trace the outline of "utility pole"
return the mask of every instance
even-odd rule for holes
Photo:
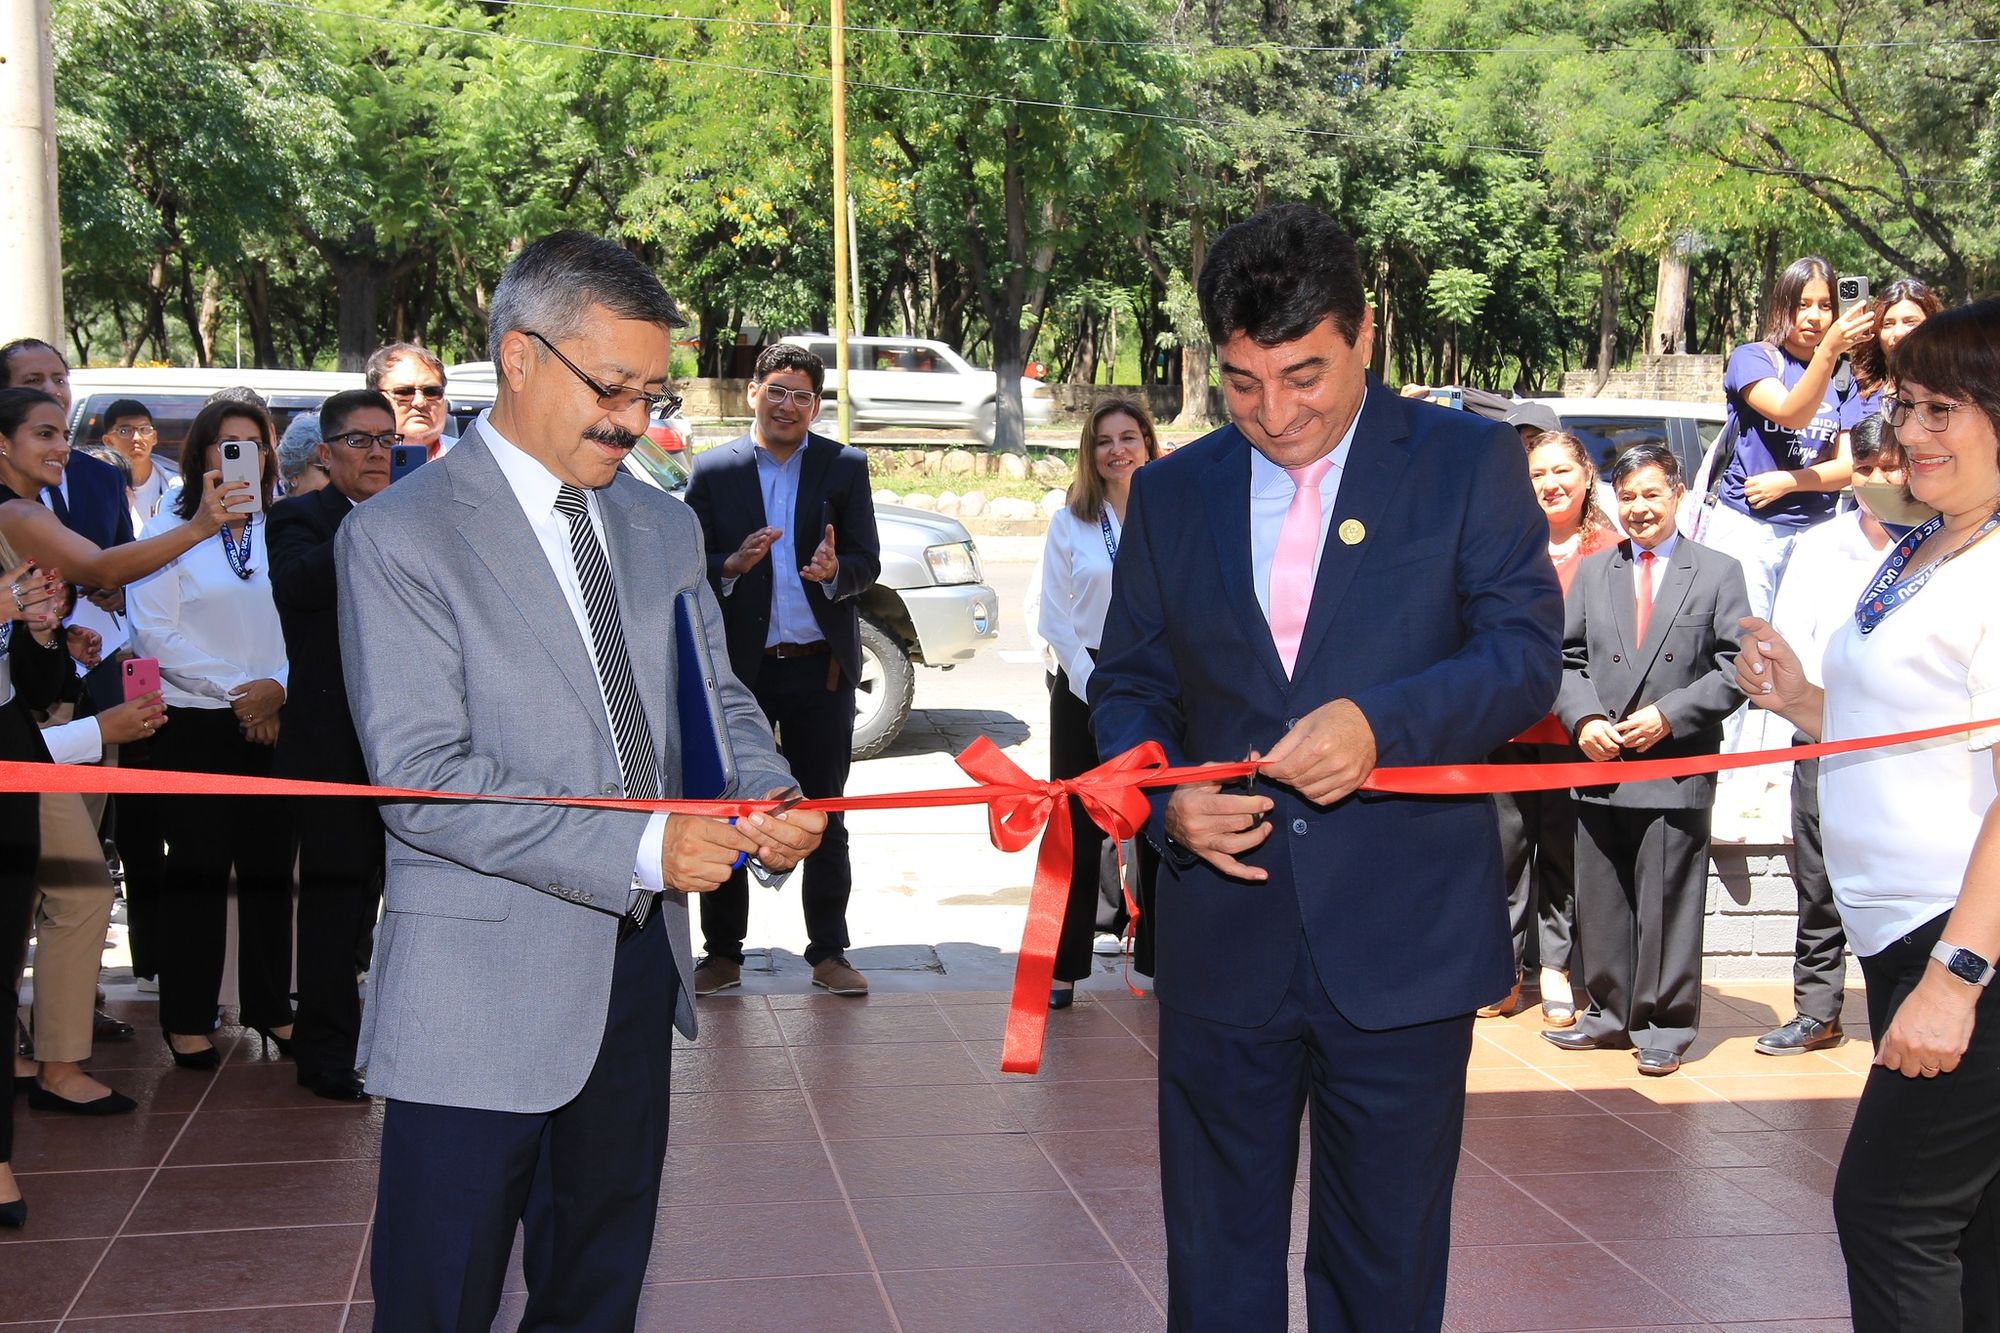
[[[832,332],[836,351],[836,378],[838,398],[838,435],[842,445],[851,442],[852,419],[849,389],[850,354],[848,336],[848,270],[851,258],[848,251],[845,79],[844,0],[831,0],[831,99],[833,195],[834,201],[833,244],[835,315]]]
[[[59,349],[64,343],[49,0],[6,0],[0,7],[0,181],[6,184],[0,191],[0,340],[21,336],[40,337]]]

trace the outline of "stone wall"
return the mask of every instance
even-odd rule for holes
[[[1635,369],[1612,371],[1599,397],[1714,402],[1721,402],[1726,357],[1717,355],[1643,355]],[[1589,397],[1593,371],[1579,370],[1564,373],[1558,391],[1564,397]]]
[[[1704,975],[1711,981],[1790,982],[1795,944],[1797,902],[1785,846],[1717,844],[1712,850],[1708,881],[1704,945]],[[1861,985],[1859,966],[1850,955],[1846,966],[1850,985]]]

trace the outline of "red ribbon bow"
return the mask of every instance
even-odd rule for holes
[[[1002,1072],[1034,1074],[1039,1066],[1056,954],[1069,890],[1074,834],[1067,797],[1075,796],[1093,821],[1118,843],[1136,836],[1151,815],[1143,785],[1169,770],[1165,755],[1158,743],[1145,743],[1075,778],[1046,781],[1031,777],[986,737],[980,737],[956,759],[962,770],[989,789],[1001,789],[988,802],[989,837],[998,849],[1012,853],[1042,835],[1011,996],[1002,1057]]]

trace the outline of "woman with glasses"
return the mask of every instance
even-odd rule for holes
[[[1859,1333],[1994,1328],[2000,1299],[2000,987],[1991,986],[2000,943],[2000,726],[1822,759],[1820,786],[1825,863],[1846,937],[1862,964],[1875,1051],[1835,1182],[1834,1212],[1847,1264],[1853,1328]],[[1815,739],[1834,741],[2000,719],[2000,418],[2000,300],[1989,299],[1929,318],[1896,348],[1883,414],[1903,448],[1909,497],[1937,512],[1896,542],[1823,650],[1822,685],[1814,685],[1798,652],[1762,620],[1747,620],[1735,672],[1745,694]]]
[[[157,510],[164,495],[179,478],[178,464],[164,457],[156,457],[157,431],[150,411],[143,402],[130,398],[113,401],[102,414],[103,427],[99,442],[123,458],[130,467],[128,494],[135,530],[144,526]]]
[[[425,445],[428,460],[433,460],[448,447],[442,438],[447,423],[445,366],[436,355],[415,343],[399,342],[384,345],[371,354],[364,368],[365,386],[383,394],[393,403],[397,428],[406,443]]]
[[[165,769],[250,777],[268,777],[288,680],[288,661],[269,576],[265,518],[275,493],[274,427],[264,410],[243,402],[215,401],[204,407],[190,427],[182,456],[190,465],[218,471],[231,443],[260,461],[256,508],[233,512],[222,528],[151,577],[127,589],[135,651],[157,660],[170,724],[153,743],[153,762]],[[238,898],[238,979],[242,1022],[288,1053],[291,1030],[292,821],[286,804],[277,798],[224,796],[162,797],[169,843],[160,910],[159,993],[162,1030],[177,1066],[212,1070],[221,1059],[212,1041],[224,958],[226,900],[233,869]],[[147,534],[174,532],[193,517],[185,489],[181,501],[155,518]]]

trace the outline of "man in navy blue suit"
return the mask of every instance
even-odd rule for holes
[[[1198,289],[1232,423],[1136,475],[1091,699],[1098,746],[1106,758],[1153,739],[1176,764],[1266,757],[1252,791],[1193,784],[1156,796],[1149,834],[1165,853],[1157,906],[1160,1138],[1172,1329],[1254,1333],[1287,1328],[1287,1258],[1301,1111],[1311,1111],[1310,1220],[1304,1278],[1312,1330],[1436,1329],[1442,1324],[1451,1206],[1475,1009],[1512,983],[1512,959],[1494,808],[1489,798],[1411,799],[1358,790],[1375,767],[1473,763],[1547,713],[1560,681],[1562,602],[1516,432],[1473,416],[1400,398],[1366,374],[1375,336],[1354,242],[1321,213],[1288,204],[1229,228],[1212,246]]]

